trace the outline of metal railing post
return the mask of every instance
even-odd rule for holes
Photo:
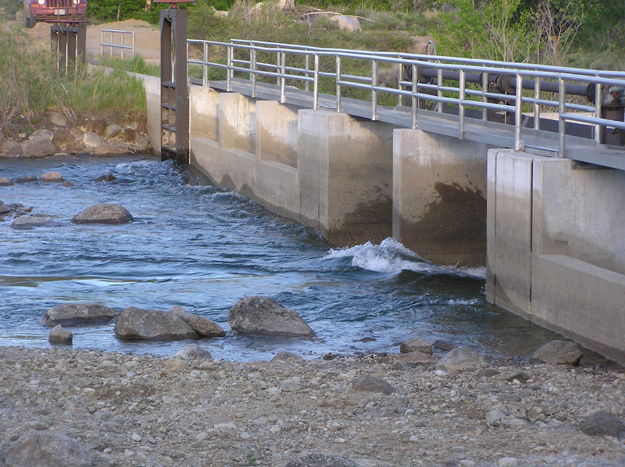
[[[315,53],[314,56],[314,71],[313,78],[314,76],[313,83],[313,110],[317,110],[319,106],[318,104],[319,96],[318,97],[319,89],[319,55]]]
[[[203,85],[204,87],[208,86],[208,63],[207,65],[208,59],[208,43],[205,41],[203,41],[203,55],[202,76]]]
[[[131,57],[134,61],[135,55],[135,33],[136,32],[132,31],[132,57]]]
[[[540,78],[536,78],[534,86],[534,99],[535,101],[533,105],[534,117],[534,126],[535,131],[540,129],[540,105],[537,101],[539,100],[540,96]]]
[[[250,48],[250,59],[252,72],[251,77],[251,94],[254,99],[256,96],[256,87],[257,79],[256,75],[257,67],[256,61],[257,59],[256,48]]]
[[[404,64],[400,62],[398,72],[398,90],[402,91],[402,86],[401,82],[403,78],[404,72]],[[397,105],[401,107],[403,103],[403,97],[400,93],[400,95],[398,95]]]
[[[559,86],[559,121],[558,125],[559,137],[559,148],[558,157],[564,157],[565,152],[566,122],[561,115],[565,113],[565,84],[563,79],[560,77],[558,78]]]
[[[227,48],[227,64],[226,72],[227,70],[226,81],[226,91],[231,93],[232,89],[232,82],[231,84],[232,76],[232,62],[233,50],[232,46],[228,45]]]
[[[286,53],[281,51],[281,58],[280,63],[281,61],[280,76],[280,103],[286,103],[286,95],[285,97],[286,87]]]
[[[280,70],[281,68],[281,61],[282,55],[280,52],[276,52],[276,70]],[[280,85],[281,79],[280,75],[279,77],[278,75],[276,82],[276,84]]]
[[[103,30],[100,30],[100,55],[102,58],[104,51],[103,52],[104,48],[103,44],[104,42],[103,36],[104,34]]]
[[[335,88],[336,96],[336,112],[342,112],[341,95],[341,87],[340,83],[341,79],[341,57],[337,55],[336,58],[336,84],[335,82],[336,90]]]
[[[466,78],[464,70],[460,68],[459,75],[459,135],[459,139],[465,139],[465,132],[464,105],[462,102],[465,98],[465,84]]]
[[[308,77],[309,77],[309,73],[308,72],[310,69],[309,59],[309,55],[307,53],[304,58],[304,64],[306,72],[305,71],[305,76]],[[307,91],[311,90],[310,89],[309,81],[307,79],[305,82],[305,90]]]
[[[482,101],[483,103],[487,103],[487,98],[485,94],[488,92],[488,73],[483,72],[481,75],[482,79]],[[486,107],[482,107],[482,120],[485,121],[488,119],[488,110]]]
[[[377,85],[377,61],[374,59],[372,59],[372,64],[371,68],[372,74],[371,107],[371,120],[375,122],[378,118],[377,103],[377,91],[374,89]]]
[[[413,94],[411,98],[412,110],[412,129],[417,129],[417,116],[418,100],[415,95],[418,90],[417,69],[416,65],[412,65],[412,92]]]
[[[443,72],[442,68],[438,68],[437,71],[437,97],[442,97],[442,92],[441,88],[443,84]],[[439,101],[436,106],[439,113],[443,113],[443,103]]]
[[[602,113],[601,104],[602,106],[601,99],[602,87],[600,83],[595,84],[595,118],[601,118]],[[601,143],[601,136],[602,128],[601,124],[595,124],[595,133],[594,137],[596,145],[599,146]]]
[[[523,150],[523,145],[521,141],[522,110],[522,77],[520,73],[516,73],[516,82],[515,109],[515,129],[514,150],[519,151]]]

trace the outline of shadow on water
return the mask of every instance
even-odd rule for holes
[[[34,206],[33,212],[52,216],[57,224],[30,230],[11,230],[9,218],[0,223],[0,345],[47,346],[47,329],[38,323],[43,312],[54,305],[79,301],[98,301],[120,310],[129,305],[162,310],[178,305],[218,322],[228,331],[227,316],[230,306],[245,295],[268,295],[300,313],[318,334],[314,339],[290,339],[228,335],[224,338],[198,341],[216,357],[232,360],[267,359],[280,350],[288,350],[312,357],[327,353],[396,352],[399,341],[417,335],[431,340],[444,339],[456,344],[474,345],[493,355],[526,355],[553,334],[485,303],[483,271],[464,271],[429,264],[393,240],[333,250],[313,230],[276,215],[240,195],[215,188],[195,171],[182,172],[171,164],[144,157],[84,158],[71,157],[23,161],[10,159],[0,163],[0,177],[13,178],[56,170],[75,186],[36,182],[0,187],[0,201]],[[114,338],[111,325],[75,328],[74,347],[170,355],[189,342],[123,343]],[[70,219],[84,208],[100,202],[122,203],[136,218],[136,222],[120,226],[75,225]],[[97,183],[94,179],[107,173],[116,177],[114,181]]]

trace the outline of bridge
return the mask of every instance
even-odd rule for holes
[[[163,143],[165,154],[180,154],[179,148],[188,149],[188,162],[209,177],[216,185],[241,192],[275,212],[313,227],[334,245],[351,245],[392,236],[426,259],[437,263],[464,267],[487,265],[487,301],[558,331],[618,361],[625,362],[625,124],[623,116],[625,73],[428,55],[333,49],[246,40],[223,42],[188,40],[184,51],[167,49],[164,58],[177,57],[167,68],[164,80],[142,76],[147,94],[150,135],[155,147]],[[175,112],[188,104],[189,112]]]

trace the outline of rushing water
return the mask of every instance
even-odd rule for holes
[[[485,303],[483,272],[451,270],[423,262],[416,255],[390,239],[379,245],[365,244],[346,249],[332,249],[314,231],[272,213],[242,197],[193,180],[171,165],[151,158],[71,158],[28,161],[0,160],[0,178],[39,174],[56,169],[76,186],[36,182],[0,187],[0,199],[6,203],[20,202],[54,218],[54,224],[30,230],[13,230],[8,219],[0,223],[0,345],[47,347],[47,329],[38,323],[41,316],[50,306],[79,301],[99,302],[120,310],[127,306],[166,310],[177,304],[217,322],[229,331],[227,316],[230,306],[243,296],[264,294],[299,312],[317,333],[317,339],[275,338],[228,335],[224,338],[197,340],[217,357],[232,360],[268,359],[276,352],[287,349],[312,358],[326,353],[397,352],[397,343],[413,335],[476,346],[493,355],[525,355],[552,336],[549,332]],[[189,342],[124,343],[114,337],[111,325],[74,327],[74,347],[170,355]],[[122,203],[135,217],[135,223],[118,226],[78,225],[70,223],[73,215],[98,202]],[[109,172],[116,176],[114,182],[93,182],[94,178]]]

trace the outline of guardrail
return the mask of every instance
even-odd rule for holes
[[[335,111],[342,111],[343,98],[342,91],[346,88],[361,89],[369,92],[371,109],[370,120],[379,120],[379,95],[383,93],[397,96],[399,106],[409,107],[412,117],[412,128],[416,128],[419,111],[433,105],[435,112],[443,113],[445,106],[453,108],[458,115],[457,138],[465,139],[466,109],[481,110],[481,120],[502,120],[514,124],[514,150],[521,150],[532,146],[523,141],[523,116],[533,117],[533,130],[540,130],[541,112],[545,109],[552,109],[557,116],[559,140],[557,147],[535,147],[561,156],[566,156],[566,122],[575,122],[593,126],[592,137],[596,145],[602,145],[607,131],[625,130],[622,113],[617,112],[618,120],[603,118],[606,103],[615,108],[625,108],[625,72],[573,68],[534,64],[514,63],[431,55],[320,48],[288,44],[234,39],[230,42],[188,40],[188,64],[201,66],[203,86],[209,85],[209,68],[225,70],[226,91],[231,91],[235,75],[247,77],[251,85],[251,96],[256,97],[258,79],[275,79],[279,89],[279,100],[286,103],[286,83],[295,84],[309,92],[312,86],[312,109],[319,109],[320,79],[334,80]],[[395,67],[398,78],[395,88],[378,81],[380,65]],[[348,60],[366,61],[370,72],[366,75],[346,74],[343,63]],[[609,89],[620,89],[620,98],[612,103],[606,102],[606,97],[610,99]],[[209,60],[215,48],[224,50],[222,61]],[[299,62],[304,64],[287,66],[287,57],[300,57]],[[330,70],[321,70],[320,63],[321,59],[334,63]],[[274,60],[258,61],[259,54],[266,56],[276,55]],[[192,48],[202,58],[190,58]],[[584,96],[591,105],[580,103],[579,96]],[[524,113],[524,106],[532,110]],[[409,106],[402,105],[407,98]]]
[[[100,55],[104,57],[104,52],[107,47],[109,50],[109,55],[112,56],[115,49],[119,49],[121,58],[125,58],[125,51],[129,50],[131,58],[135,58],[135,32],[133,31],[106,29],[100,29]],[[105,42],[105,34],[109,34],[109,42]],[[126,44],[126,39],[129,35],[130,40],[130,44]],[[114,41],[119,37],[119,42]]]

